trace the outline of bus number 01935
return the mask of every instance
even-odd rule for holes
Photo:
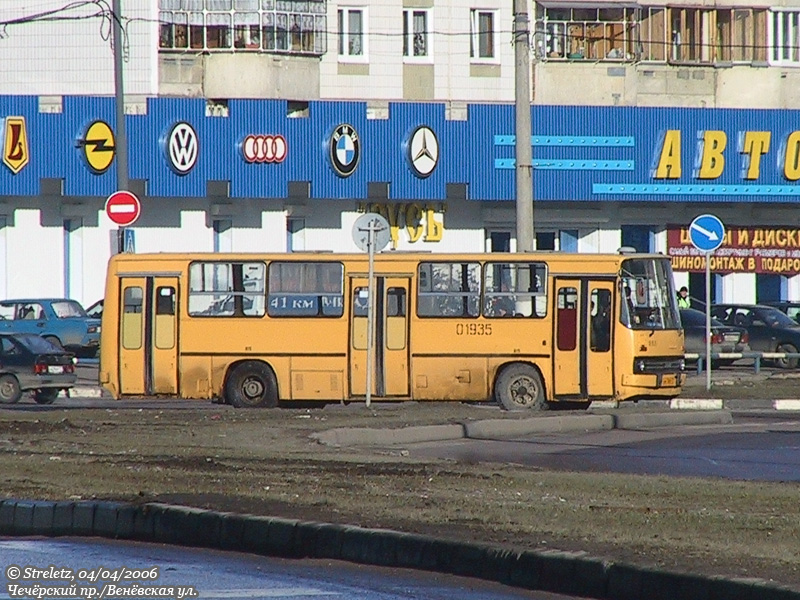
[[[462,323],[458,323],[456,326],[456,335],[479,336],[487,336],[492,335],[492,324],[474,323],[470,323],[466,324]]]

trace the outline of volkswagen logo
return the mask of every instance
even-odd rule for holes
[[[438,164],[439,154],[439,147],[437,138],[433,130],[426,126],[418,126],[409,137],[407,155],[408,160],[412,170],[417,177],[422,178],[426,178],[432,174]]]
[[[246,162],[251,163],[280,163],[284,161],[288,152],[288,146],[285,138],[281,135],[256,135],[250,134],[245,137],[241,147],[243,157]]]
[[[353,127],[348,124],[340,124],[333,132],[329,141],[329,145],[330,161],[335,172],[342,177],[349,177],[355,170],[358,164],[360,157],[360,143],[358,135]]]
[[[179,175],[185,175],[189,173],[195,165],[199,156],[199,142],[197,134],[193,128],[189,123],[181,121],[176,123],[172,128],[167,138],[166,147],[166,153],[169,164],[175,173]]]

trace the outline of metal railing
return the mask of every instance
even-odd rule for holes
[[[729,360],[750,359],[754,359],[754,372],[757,374],[761,372],[762,361],[793,358],[800,359],[800,353],[768,352],[759,352],[749,351],[738,353],[711,353],[711,360]],[[697,374],[704,372],[704,364],[706,360],[705,354],[695,353],[686,353],[683,357],[687,360],[697,360]]]

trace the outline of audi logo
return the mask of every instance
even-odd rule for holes
[[[242,144],[242,153],[246,162],[251,163],[280,163],[284,161],[287,155],[288,147],[286,140],[282,135],[255,135],[251,134],[246,136]]]

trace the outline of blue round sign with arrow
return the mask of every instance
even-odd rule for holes
[[[721,246],[724,240],[725,234],[725,227],[719,218],[710,214],[705,214],[697,217],[692,221],[689,227],[689,233],[692,244],[699,250],[705,252],[712,252]]]

